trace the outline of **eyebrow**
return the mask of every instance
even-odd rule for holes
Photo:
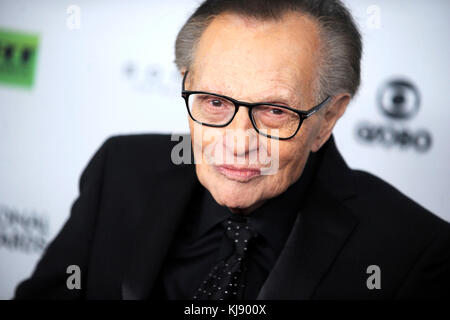
[[[211,88],[206,87],[206,89],[194,90],[192,91],[202,91],[221,95],[232,98],[236,100],[248,102],[253,103],[263,103],[278,104],[287,106],[298,109],[300,101],[297,101],[293,94],[289,93],[285,90],[277,94],[272,93],[265,96],[262,94],[262,98],[258,98],[258,100],[250,101],[246,100],[238,99],[226,93],[221,90],[215,90]]]
[[[261,101],[256,101],[258,102],[262,102],[278,104],[284,104],[291,107],[295,107],[295,103],[296,105],[299,99],[294,97],[292,94],[285,93],[281,93],[279,94],[271,94],[266,96],[261,99]]]

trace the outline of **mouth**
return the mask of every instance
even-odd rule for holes
[[[258,168],[240,167],[229,165],[221,165],[219,166],[215,166],[215,169],[220,173],[227,178],[231,180],[242,182],[246,182],[251,180],[252,179],[261,175],[261,169]]]

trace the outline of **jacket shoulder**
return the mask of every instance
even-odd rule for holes
[[[437,232],[450,232],[450,224],[428,210],[411,198],[406,195],[386,181],[368,172],[360,170],[352,170],[357,191],[357,201],[353,202],[360,208],[357,214],[361,220],[369,220],[372,222],[390,226],[398,230],[402,230],[406,233],[422,233],[418,236],[431,237]]]
[[[106,139],[105,144],[110,149],[121,149],[121,151],[126,151],[133,152],[131,151],[149,152],[150,150],[155,151],[165,151],[169,150],[170,146],[177,143],[171,140],[172,135],[168,134],[128,134],[126,135],[115,135],[110,137]],[[189,136],[187,135],[181,135],[184,136]]]
[[[133,168],[136,170],[143,167],[147,169],[152,169],[157,171],[162,170],[169,170],[175,168],[176,165],[180,164],[179,158],[183,156],[182,152],[186,152],[190,154],[191,150],[190,134],[131,134],[129,135],[117,135],[109,137],[104,143],[104,147],[107,151],[108,159],[107,164],[115,166],[119,166],[122,168]]]

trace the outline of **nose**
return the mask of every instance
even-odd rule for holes
[[[249,118],[248,108],[241,106],[235,116],[233,120],[227,128],[226,132],[226,136],[224,140],[227,151],[235,157],[241,157],[246,158],[251,152],[255,152],[257,148],[258,135],[252,124],[250,117]]]
[[[241,106],[240,106],[233,120],[229,126],[231,128],[237,130],[244,130],[252,129],[253,127],[250,117],[249,118],[248,108]]]

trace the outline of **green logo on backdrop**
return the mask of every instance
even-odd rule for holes
[[[34,81],[38,48],[38,35],[12,31],[8,30],[0,29],[0,83],[31,88]]]

